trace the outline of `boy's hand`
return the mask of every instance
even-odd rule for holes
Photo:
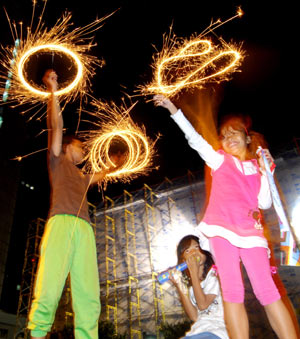
[[[42,81],[43,79],[44,84],[46,85],[48,90],[52,93],[56,92],[58,88],[57,77],[57,75],[55,71],[51,69],[49,70],[47,70],[44,75]]]
[[[114,154],[113,153],[110,157],[110,159],[114,164],[115,165],[110,167],[110,172],[116,171],[118,169],[125,163],[127,156],[127,155],[128,154],[119,152]]]

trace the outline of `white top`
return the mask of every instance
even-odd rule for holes
[[[224,160],[224,155],[217,152],[213,148],[194,128],[186,118],[180,109],[174,114],[171,117],[184,133],[189,144],[193,149],[197,151],[200,156],[212,170],[216,170],[220,167]],[[238,247],[248,248],[257,247],[264,247],[268,249],[268,245],[266,239],[256,236],[250,236],[248,237],[240,236],[228,230],[224,229],[224,237],[230,241],[234,245]],[[272,200],[268,182],[266,175],[261,175],[261,186],[258,198],[258,207],[261,209],[266,209],[270,208],[272,204]],[[197,234],[203,241],[203,249],[210,250],[209,247],[208,242],[203,239],[203,234],[208,237],[212,237],[220,234],[220,230],[224,228],[218,225],[208,225],[202,221],[198,227]],[[253,163],[248,161],[241,162],[233,156],[234,161],[239,171],[240,171],[246,175],[250,175],[257,172],[257,169]]]
[[[195,299],[194,292],[191,286],[189,290],[190,295],[190,299],[192,303],[198,310],[198,315],[197,319],[192,326],[189,332],[186,333],[185,336],[190,336],[198,334],[204,332],[210,332],[216,335],[222,339],[229,339],[225,325],[224,318],[223,305],[219,282],[214,270],[215,269],[211,269],[208,273],[205,279],[201,282],[201,286],[205,294],[212,294],[216,295],[216,296],[212,303],[204,310],[199,310]]]

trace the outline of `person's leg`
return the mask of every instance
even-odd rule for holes
[[[288,295],[285,294],[281,296],[281,299],[288,311],[292,319],[295,330],[296,328],[297,338],[300,338],[300,330],[299,323],[298,321],[296,312],[294,307],[291,301],[288,296]]]
[[[247,313],[245,308],[244,303],[232,303],[224,301],[223,306],[224,304],[224,317],[227,330],[231,339],[249,339],[249,325]]]
[[[244,305],[244,289],[240,266],[239,249],[232,245],[225,239],[218,237],[210,238],[210,242],[214,258],[220,280],[224,304],[224,313],[225,323],[231,339],[245,339],[249,337],[249,327],[247,314]]]
[[[256,247],[257,248],[245,249],[241,249],[241,257],[255,294],[257,298],[264,307],[271,326],[279,338],[297,338],[295,329],[290,315],[286,307],[282,301],[279,293],[272,277],[271,273],[269,260],[266,248]]]
[[[54,319],[56,310],[65,282],[69,269],[68,255],[71,255],[72,251],[70,243],[70,235],[67,228],[64,223],[65,217],[60,215],[51,218],[48,222],[46,226],[42,241],[38,269],[35,284],[34,296],[29,315],[28,329],[30,329],[32,338],[44,338],[51,329]]]
[[[281,298],[271,304],[265,305],[264,307],[269,320],[271,326],[277,335],[281,339],[297,339],[298,337],[292,319],[288,311]]]
[[[99,279],[97,257],[95,239],[92,227],[85,221],[81,220],[76,233],[75,245],[76,247],[73,262],[70,270],[71,280],[72,304],[73,304],[75,327],[75,339],[98,339],[98,321],[100,313],[100,296]]]

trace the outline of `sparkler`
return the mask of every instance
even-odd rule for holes
[[[154,149],[155,141],[150,140],[147,136],[144,127],[139,127],[134,123],[129,114],[135,104],[128,108],[124,103],[119,107],[114,103],[109,104],[95,100],[92,103],[95,108],[94,112],[86,112],[95,116],[97,120],[94,125],[98,126],[96,130],[81,133],[85,139],[84,144],[88,153],[86,157],[87,161],[84,170],[89,173],[95,173],[115,165],[111,159],[112,148],[117,145],[116,149],[124,148],[121,152],[125,157],[124,163],[112,173],[108,174],[105,178],[106,183],[118,181],[128,182],[134,178],[141,174],[146,174],[151,170],[152,160],[155,153]]]
[[[17,25],[11,22],[7,14],[7,16],[14,40],[20,39],[17,55],[14,55],[14,47],[2,47],[1,58],[1,63],[5,71],[0,74],[0,82],[6,82],[7,74],[11,74],[10,81],[10,102],[16,105],[29,103],[35,107],[46,103],[49,93],[46,89],[37,84],[33,84],[29,79],[26,69],[31,58],[43,54],[52,53],[52,60],[55,55],[63,56],[69,60],[75,70],[75,76],[71,79],[62,84],[56,93],[65,104],[78,98],[82,99],[89,91],[90,87],[90,80],[94,76],[96,67],[102,66],[104,62],[95,57],[87,53],[94,45],[91,34],[102,26],[103,21],[113,14],[112,13],[85,26],[70,30],[71,22],[71,14],[66,12],[56,23],[51,29],[47,29],[42,22],[42,14],[40,17],[36,28],[33,30],[33,17],[29,28],[28,26],[26,36],[23,40],[22,23],[20,23],[20,32],[18,33]],[[44,0],[44,7],[42,13],[44,13],[46,2]],[[34,1],[33,13],[34,13],[36,1]],[[14,60],[13,64],[10,60]]]
[[[238,13],[233,17],[223,22],[219,20],[210,24],[200,35],[194,36],[188,39],[179,39],[174,34],[164,35],[163,50],[154,56],[154,61],[152,67],[154,70],[154,79],[149,85],[139,87],[143,95],[162,94],[168,97],[176,96],[183,88],[202,88],[207,82],[220,82],[225,80],[229,80],[231,74],[237,70],[240,65],[243,58],[241,50],[232,44],[228,44],[223,40],[219,38],[220,44],[214,45],[212,41],[208,39],[204,39],[205,35],[213,32],[213,30],[231,20],[242,15],[242,11],[238,8]]]

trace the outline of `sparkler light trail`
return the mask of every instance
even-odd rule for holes
[[[152,67],[154,70],[154,78],[152,82],[145,86],[140,86],[141,93],[145,95],[162,94],[168,97],[173,97],[185,88],[192,87],[202,88],[207,82],[220,82],[225,80],[229,80],[231,74],[237,70],[240,65],[243,58],[240,48],[228,44],[223,40],[219,38],[219,45],[214,45],[212,41],[203,37],[209,33],[213,33],[213,30],[231,20],[242,15],[241,9],[238,9],[238,13],[233,17],[223,22],[219,20],[210,24],[200,35],[194,36],[188,39],[181,39],[173,35],[164,36],[163,50],[154,56],[154,61]]]
[[[112,154],[120,152],[125,156],[125,160],[121,167],[106,176],[104,185],[109,182],[121,181],[128,182],[133,179],[142,174],[146,174],[151,170],[152,160],[155,153],[154,146],[156,141],[150,140],[147,136],[144,127],[139,127],[134,123],[129,114],[135,104],[131,105],[128,109],[124,103],[119,107],[114,103],[109,104],[95,100],[92,103],[95,108],[94,112],[86,112],[96,117],[97,121],[95,122],[96,130],[81,133],[85,140],[84,142],[85,148],[88,152],[86,159],[86,164],[84,170],[89,173],[96,173],[115,165],[111,158]]]
[[[29,103],[35,107],[39,106],[41,102],[45,104],[49,95],[46,89],[30,80],[30,70],[27,69],[31,59],[41,55],[52,54],[52,62],[55,55],[66,58],[74,69],[76,74],[69,77],[61,86],[56,93],[60,100],[66,103],[74,100],[79,97],[81,99],[89,92],[90,86],[90,80],[94,76],[96,67],[102,66],[104,62],[95,57],[87,53],[94,45],[91,34],[102,26],[103,21],[113,14],[112,13],[83,27],[70,29],[71,25],[71,14],[66,12],[56,23],[51,29],[47,29],[42,22],[42,15],[40,16],[36,29],[32,28],[33,18],[30,27],[27,28],[27,33],[25,38],[23,38],[22,23],[20,23],[20,32],[18,33],[17,25],[11,22],[7,15],[9,23],[14,40],[20,39],[17,55],[13,55],[14,51],[14,46],[10,47],[2,47],[1,58],[1,63],[4,70],[0,74],[0,84],[6,82],[7,74],[11,74],[10,81],[10,102],[16,105]],[[34,0],[33,11],[34,12],[36,2]],[[44,2],[43,14],[45,9],[46,1]],[[0,91],[3,93],[3,87]],[[10,60],[14,60],[13,64]]]
[[[24,158],[25,158],[37,153],[48,150],[48,147],[41,149],[30,153],[22,156],[17,156],[10,160],[15,160],[20,161]]]

